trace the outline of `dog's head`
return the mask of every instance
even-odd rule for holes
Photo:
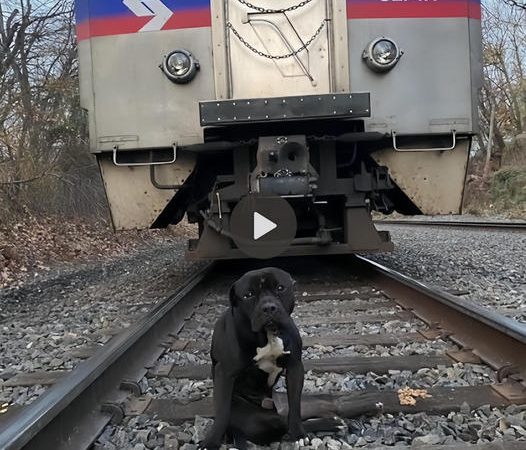
[[[252,332],[258,332],[265,328],[272,329],[289,322],[289,317],[294,308],[294,281],[288,273],[280,269],[274,268],[267,268],[248,272],[232,285],[230,292],[230,300],[232,308],[238,308],[250,321]]]

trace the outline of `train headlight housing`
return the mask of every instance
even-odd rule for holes
[[[370,69],[376,72],[386,72],[392,69],[396,65],[403,54],[399,47],[394,40],[385,37],[381,37],[370,42],[364,51],[362,57]]]
[[[174,83],[183,84],[190,82],[196,75],[200,67],[199,63],[188,50],[179,49],[173,51],[166,56],[164,58],[161,68],[165,75]]]

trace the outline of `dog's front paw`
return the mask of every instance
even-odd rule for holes
[[[309,438],[308,437],[304,437],[297,440],[285,440],[285,436],[281,443],[281,449],[284,450],[300,450],[304,449],[309,446],[311,442]]]
[[[306,435],[306,433],[304,429],[302,424],[298,424],[300,425],[291,426],[290,425],[289,430],[283,439],[287,441],[299,442],[301,440],[305,441]]]
[[[299,439],[295,441],[296,445],[297,443],[299,447],[309,446],[310,444],[310,438],[307,436],[304,437]]]
[[[256,354],[253,358],[253,360],[257,362],[263,358],[264,357],[263,348],[259,347],[257,347],[256,350]]]
[[[202,440],[204,441],[199,442],[198,446],[198,450],[217,450],[221,447],[221,443],[214,442],[210,440],[206,439]]]

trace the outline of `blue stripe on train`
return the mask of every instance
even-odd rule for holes
[[[122,0],[76,0],[76,17],[77,23],[81,23],[89,19],[97,19],[115,16],[134,15],[132,11],[124,4]],[[170,9],[175,12],[180,11],[197,10],[210,7],[210,0],[155,0],[161,1]],[[147,1],[143,2],[147,5]]]

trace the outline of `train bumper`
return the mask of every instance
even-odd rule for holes
[[[199,103],[201,126],[210,126],[231,125],[243,123],[313,119],[338,118],[359,118],[370,117],[370,93],[341,93],[339,94],[311,95],[268,98],[238,99],[215,101],[204,101]]]

